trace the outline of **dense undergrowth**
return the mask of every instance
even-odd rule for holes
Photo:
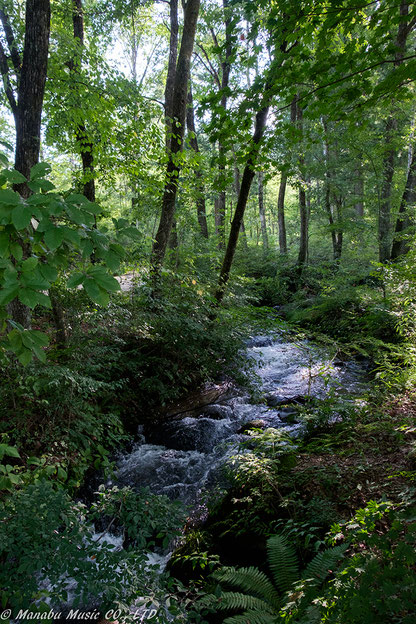
[[[101,614],[116,607],[126,614],[129,602],[139,595],[155,610],[152,621],[163,622],[167,615],[164,601],[168,596],[175,622],[191,617],[197,622],[259,622],[410,623],[416,602],[411,576],[414,569],[415,442],[415,400],[413,396],[413,325],[409,293],[404,297],[394,288],[406,267],[364,275],[311,266],[300,278],[289,266],[258,260],[247,256],[243,277],[236,278],[225,307],[213,322],[209,283],[194,275],[165,274],[163,297],[155,300],[143,278],[126,293],[113,295],[106,309],[91,303],[82,290],[57,289],[56,295],[64,315],[67,333],[65,345],[52,341],[45,364],[36,360],[24,368],[11,358],[3,367],[0,456],[3,497],[1,536],[3,563],[14,566],[14,575],[1,578],[3,606],[44,611],[54,604],[96,605]],[[212,494],[208,521],[202,526],[184,525],[184,512],[163,497],[127,489],[103,490],[85,504],[72,501],[90,470],[112,470],[111,454],[133,437],[140,423],[152,423],[173,403],[208,380],[217,381],[226,374],[242,384],[250,379],[249,363],[240,355],[244,338],[251,333],[284,327],[332,345],[342,357],[353,354],[367,357],[378,380],[377,392],[362,405],[308,402],[299,409],[298,418],[305,423],[306,435],[295,444],[275,430],[255,430],[228,466],[229,490]],[[290,551],[297,562],[290,583],[285,585],[267,558],[267,542],[281,535],[283,558]],[[181,536],[167,575],[154,585],[147,554]],[[125,550],[115,552],[101,537],[109,527],[120,536]],[[275,602],[264,611],[266,580],[278,594]],[[51,323],[44,310],[34,317],[34,327],[42,330]],[[318,555],[317,582],[310,582],[304,572]],[[325,567],[326,554],[332,546],[342,546],[328,571]],[[39,510],[36,523],[31,521],[33,507]],[[245,583],[240,569],[251,570]],[[70,576],[77,584],[68,587]],[[392,400],[393,391],[402,397]]]

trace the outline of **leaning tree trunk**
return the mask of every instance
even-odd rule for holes
[[[416,152],[413,148],[412,156],[408,172],[405,189],[403,193],[395,228],[395,236],[392,247],[391,255],[391,259],[395,260],[399,257],[409,252],[410,248],[409,241],[405,236],[411,233],[411,228],[414,224],[409,212],[409,208],[413,206],[416,202]]]
[[[182,150],[183,144],[189,76],[190,72],[190,62],[193,50],[198,16],[200,4],[200,0],[188,0],[185,9],[183,33],[178,59],[174,83],[172,113],[172,135],[166,174],[165,187],[162,202],[162,210],[158,229],[153,246],[152,255],[152,263],[157,272],[163,262],[174,218],[178,179],[180,171],[180,165],[178,154]]]
[[[0,66],[6,95],[11,106],[15,121],[16,133],[15,160],[15,169],[29,179],[31,168],[39,161],[41,126],[41,119],[47,71],[50,28],[50,0],[27,0],[26,5],[24,46],[22,61],[19,54],[9,20],[3,9],[0,10],[0,16],[9,46],[10,57],[16,78],[16,93],[13,89],[13,82],[10,78],[10,68],[2,45],[0,43]],[[8,306],[9,313],[14,321],[19,323],[25,328],[30,328],[31,322],[31,316],[30,309],[15,298]],[[14,188],[24,198],[29,198],[31,191],[26,183],[17,184]],[[24,255],[29,255],[28,246],[23,241],[22,246]]]
[[[251,147],[248,159],[243,174],[240,191],[234,216],[232,223],[226,251],[220,273],[218,286],[215,295],[216,303],[220,304],[224,296],[226,286],[228,282],[231,268],[245,211],[252,182],[255,175],[255,170],[258,154],[258,146],[263,136],[265,130],[269,106],[267,105],[256,114],[255,128],[251,143]]]
[[[234,163],[234,188],[237,199],[237,201],[239,196],[241,187],[240,178],[240,171],[236,161],[236,155],[233,149]],[[241,223],[240,230],[242,245],[244,251],[248,251],[247,233],[245,227],[244,218]]]
[[[204,238],[208,239],[208,230],[206,214],[205,191],[200,161],[198,160],[195,167],[196,199],[197,217],[201,233]],[[189,84],[188,98],[187,117],[186,116],[189,139],[189,144],[198,157],[200,154],[197,136],[195,126],[193,101],[191,80]]]

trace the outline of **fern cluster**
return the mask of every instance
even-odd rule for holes
[[[239,568],[224,568],[214,573],[213,577],[220,585],[220,595],[209,595],[203,600],[204,604],[218,611],[242,612],[225,617],[224,624],[275,624],[283,619],[288,623],[295,616],[300,617],[304,614],[316,593],[329,574],[336,566],[346,549],[344,545],[320,552],[307,566],[300,577],[298,561],[295,549],[282,534],[271,536],[267,542],[268,563],[272,578],[255,567]],[[222,588],[231,586],[232,590]]]

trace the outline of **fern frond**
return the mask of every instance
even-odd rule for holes
[[[230,616],[224,620],[223,624],[277,624],[278,621],[277,616],[250,610],[240,615]]]
[[[212,576],[221,584],[231,585],[263,600],[271,605],[277,610],[280,606],[281,600],[273,585],[266,574],[254,567],[247,568],[227,568],[214,572]]]
[[[295,548],[290,544],[284,536],[278,534],[269,538],[267,542],[268,559],[270,568],[272,572],[275,583],[277,587],[282,593],[286,592],[299,577],[298,564]]]
[[[301,577],[305,579],[308,578],[315,579],[316,583],[321,585],[328,575],[330,570],[334,569],[337,565],[338,560],[342,557],[348,545],[340,545],[317,554],[311,562],[307,565]]]
[[[246,594],[238,592],[225,592],[218,596],[215,604],[216,610],[233,610],[256,611],[263,613],[263,612],[272,614],[276,611],[272,606],[262,599]]]

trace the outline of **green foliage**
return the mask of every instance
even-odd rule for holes
[[[201,606],[212,606],[218,611],[244,611],[243,615],[233,615],[224,619],[224,624],[234,624],[246,622],[263,624],[275,622],[280,618],[284,618],[288,622],[294,622],[302,616],[328,575],[336,566],[346,550],[346,546],[339,546],[319,553],[306,567],[302,576],[304,581],[296,582],[299,576],[297,559],[295,550],[284,536],[276,534],[267,540],[268,563],[273,579],[273,583],[265,573],[253,567],[240,569],[230,568],[214,572],[213,577],[223,586],[231,586],[243,590],[239,592],[219,590],[218,595],[209,595],[201,600]],[[296,591],[296,597],[294,603],[291,593],[292,589]]]
[[[101,485],[98,491],[98,501],[92,506],[92,518],[113,527],[115,521],[122,527],[125,537],[129,544],[140,549],[149,548],[157,543],[166,549],[171,541],[178,535],[179,528],[185,521],[185,510],[179,501],[172,502],[165,496],[152,494],[149,490],[145,489],[137,493],[128,487],[120,488],[116,486],[108,489]]]
[[[139,552],[116,551],[112,545],[104,541],[98,542],[94,536],[93,527],[85,521],[86,508],[80,504],[74,504],[63,490],[55,491],[50,483],[42,482],[36,485],[31,485],[1,503],[0,539],[2,561],[1,585],[3,590],[3,606],[14,609],[22,607],[38,612],[49,610],[44,598],[51,599],[51,604],[59,606],[67,604],[69,590],[75,594],[73,606],[91,604],[92,599],[99,599],[102,606],[108,608],[119,602],[123,604],[145,588],[149,572],[145,570],[145,555]]]
[[[416,594],[414,580],[415,550],[414,491],[403,506],[395,509],[391,503],[377,503],[371,500],[366,507],[358,511],[354,519],[342,526],[335,525],[333,529],[333,540],[339,539],[341,535],[351,540],[354,547],[353,555],[348,558],[323,596],[316,602],[319,607],[320,621],[334,623],[357,624],[362,621],[385,624],[397,621],[407,624],[413,621],[416,604]]]

